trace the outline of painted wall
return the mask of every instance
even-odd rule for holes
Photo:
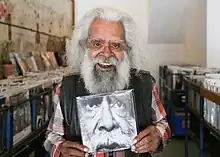
[[[71,34],[72,30],[72,4],[71,0],[56,0],[56,3],[52,0],[22,0],[16,1],[18,0],[12,0],[2,1],[0,0],[0,5],[3,4],[6,6],[6,12],[5,16],[0,16],[0,21],[5,22],[6,16],[11,13],[11,23],[17,25],[29,28],[30,29],[37,30],[37,24],[39,24],[39,31],[50,34],[62,37]],[[36,33],[18,28],[13,27],[11,28],[12,34],[12,40],[15,44],[16,51],[31,51],[36,50],[45,51],[48,39],[48,36],[44,35],[40,35],[41,46],[37,47],[35,43],[36,41],[35,39]],[[0,24],[0,41],[8,40],[8,26],[6,25]]]
[[[212,66],[219,67],[220,67],[220,43],[219,45],[220,39],[220,30],[219,32],[220,24],[220,20],[218,15],[220,15],[220,11],[219,7],[220,5],[220,1],[218,0],[207,0],[207,30],[206,28],[207,34],[207,50],[206,48],[207,54],[207,66],[210,67],[214,67]]]
[[[186,21],[185,42],[185,56],[186,60],[190,63],[199,64],[205,66],[206,66],[206,0],[184,0],[187,1]]]

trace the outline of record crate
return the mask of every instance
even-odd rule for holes
[[[193,72],[191,71],[182,71],[177,68],[170,66],[165,66],[163,72],[161,67],[161,70],[163,73],[165,84],[163,90],[165,91],[163,92],[166,97],[166,101],[164,101],[168,103],[165,103],[166,107],[165,106],[168,115],[167,116],[169,122],[171,126],[172,130],[174,136],[184,136],[184,132],[185,128],[183,124],[185,123],[184,106],[185,108],[186,98],[186,91],[183,79],[184,75],[188,75]]]
[[[30,96],[32,97],[31,102],[32,108],[33,126],[33,130],[36,130],[48,123],[49,120],[52,115],[52,86],[52,81],[50,80],[46,80],[42,82],[41,83],[30,88],[29,89]]]
[[[6,131],[6,141],[7,139],[6,145],[7,149],[9,149],[16,146],[17,145],[25,138],[32,133],[32,126],[31,109],[31,105],[29,99],[29,92],[27,89],[18,87],[20,88],[13,89],[13,91],[8,91],[7,94],[8,99],[6,103],[9,107],[9,112],[7,112],[7,119],[6,124],[7,122]]]
[[[8,110],[8,109],[5,105],[5,98],[4,96],[0,96],[0,156],[6,149],[6,118]]]

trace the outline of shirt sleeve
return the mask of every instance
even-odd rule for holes
[[[47,130],[46,137],[46,141],[45,139],[44,146],[46,151],[49,152],[51,157],[59,157],[60,155],[59,149],[62,143],[65,139],[63,137],[64,133],[64,129],[63,120],[64,120],[59,101],[60,89],[60,84],[56,89],[55,93],[53,97],[53,102],[55,110],[54,111],[53,115],[50,120]]]
[[[161,134],[163,148],[165,146],[167,142],[171,135],[171,131],[168,123],[166,117],[166,113],[162,103],[159,98],[158,92],[157,91],[157,87],[155,83],[154,83],[152,87],[152,110],[153,112],[152,117],[153,123]]]

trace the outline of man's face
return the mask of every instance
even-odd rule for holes
[[[124,29],[121,23],[102,20],[95,20],[91,25],[88,38],[86,42],[87,49],[86,52],[81,70],[86,84],[89,86],[89,90],[95,93],[106,92],[110,92],[123,89],[126,84],[128,84],[129,74],[129,62],[127,54],[128,50],[128,47],[125,42],[124,37]]]
[[[84,113],[83,114],[80,120],[83,129],[82,134],[84,134],[86,144],[94,150],[99,151],[110,151],[114,149],[122,149],[129,148],[132,140],[136,133],[136,125],[134,117],[131,103],[125,102],[124,99],[117,98],[113,96],[106,96],[102,97],[94,98],[87,101],[85,105],[81,105],[80,113]]]
[[[120,23],[100,20],[96,20],[92,25],[90,31],[89,37],[87,43],[90,50],[90,55],[92,59],[95,59],[99,57],[107,60],[107,61],[111,59],[116,61],[114,62],[120,62],[122,61],[124,57],[124,53],[123,52],[125,47],[123,46],[125,45],[124,38],[123,27]],[[104,64],[106,62],[101,63],[96,63],[95,68],[102,71],[106,71],[115,70],[115,65],[110,63],[108,64]]]

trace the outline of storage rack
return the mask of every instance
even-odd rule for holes
[[[185,112],[186,116],[187,115],[189,111],[195,115],[200,121],[200,135],[199,139],[200,151],[200,157],[205,157],[204,140],[204,127],[208,128],[212,135],[213,134],[219,141],[220,139],[220,131],[215,128],[204,119],[204,99],[207,99],[215,103],[217,104],[215,105],[220,105],[220,94],[218,94],[202,87],[199,85],[191,81],[189,81],[185,79],[184,81],[186,86],[186,88],[190,88],[194,90],[196,92],[200,94],[200,108],[199,113],[188,104],[190,103],[186,103]],[[185,126],[185,157],[188,157],[188,138],[191,137],[191,133],[189,128],[187,127],[186,126],[188,126],[187,122],[189,122],[186,120]],[[219,153],[214,152],[212,155],[217,157]],[[212,146],[217,147],[213,142],[212,145]],[[187,116],[185,117],[187,118]],[[218,143],[219,145],[219,142]]]
[[[220,104],[220,95],[203,88],[188,79],[188,73],[179,75],[182,81],[183,87],[181,91],[184,95],[185,99],[185,103],[182,103],[182,107],[178,108],[174,106],[175,91],[179,90],[174,90],[172,85],[173,81],[172,77],[168,77],[174,75],[168,70],[168,66],[159,66],[159,73],[160,77],[159,82],[159,88],[160,98],[164,105],[168,116],[168,120],[173,132],[174,136],[177,135],[175,131],[176,125],[184,124],[182,128],[180,128],[184,131],[182,135],[184,135],[185,139],[185,157],[188,157],[188,146],[189,138],[193,140],[199,144],[200,150],[200,157],[204,157],[208,154],[210,154],[214,157],[219,157],[217,148],[213,147],[213,145],[220,145],[220,131],[216,129],[204,119],[203,113],[204,105],[204,98],[211,100],[215,103]],[[199,96],[197,102],[193,102],[195,105],[188,103],[188,92],[192,89],[197,92],[196,96]],[[184,116],[180,123],[180,121],[175,122],[177,117],[172,114],[179,110],[181,111],[183,108]],[[168,81],[172,82],[170,87],[168,83]],[[199,109],[194,106],[198,104]]]
[[[18,157],[27,156],[27,154],[29,154],[33,153],[37,156],[47,156],[47,154],[44,149],[42,145],[42,141],[44,141],[45,133],[49,122],[48,121],[46,122],[39,128],[36,127],[37,120],[36,117],[36,106],[37,108],[36,100],[40,97],[46,95],[44,94],[49,94],[49,106],[52,106],[52,88],[47,88],[47,89],[38,94],[33,96],[27,100],[24,101],[17,105],[18,106],[21,104],[26,103],[24,102],[29,101],[31,106],[31,128],[32,132],[27,136],[17,143],[18,144],[13,145],[13,111],[14,107],[12,106],[7,107],[6,116],[7,125],[6,126],[6,151],[2,154],[0,154],[0,157]],[[37,150],[34,149],[38,148],[37,149]]]
[[[164,105],[167,113],[167,118],[171,127],[173,136],[184,136],[184,129],[182,124],[184,120],[184,116],[185,96],[185,90],[184,90],[181,88],[177,88],[174,86],[174,82],[173,77],[177,77],[176,76],[180,78],[182,77],[182,74],[177,74],[179,73],[174,74],[166,67],[168,66],[160,66],[159,69],[159,91],[160,99]]]

